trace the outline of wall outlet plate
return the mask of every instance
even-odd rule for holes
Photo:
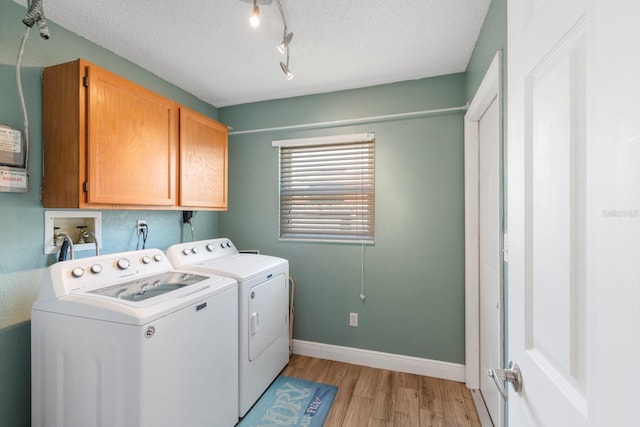
[[[351,312],[349,316],[349,326],[354,327],[358,327],[358,313]]]

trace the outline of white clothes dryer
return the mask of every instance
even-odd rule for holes
[[[173,427],[181,425],[193,427],[232,427],[238,419],[237,385],[238,379],[237,282],[231,278],[210,274],[175,270],[163,252],[155,248],[65,261],[54,264],[47,269],[37,302],[33,303],[31,329],[32,361],[32,426],[80,427],[95,426],[126,427]]]
[[[287,364],[289,359],[289,264],[286,259],[265,255],[240,253],[229,239],[220,238],[172,245],[167,251],[167,256],[176,268],[198,272],[212,273],[227,276],[238,281],[239,291],[239,417],[243,417]]]

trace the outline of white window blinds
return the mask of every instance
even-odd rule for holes
[[[375,209],[375,166],[374,133],[322,138],[312,138],[297,140],[274,141],[273,146],[280,146],[280,239],[365,242],[374,243]]]

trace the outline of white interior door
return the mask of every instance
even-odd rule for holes
[[[635,45],[640,36],[637,21],[640,11],[637,2],[594,0],[515,0],[508,3],[508,195],[509,252],[508,273],[508,358],[518,363],[522,374],[522,391],[509,390],[509,426],[567,426],[638,425],[640,338],[640,172],[640,88],[637,78],[640,67]],[[624,360],[633,360],[632,366],[620,372]],[[624,332],[629,326],[633,333]]]
[[[508,357],[521,367],[524,387],[521,394],[509,393],[509,426],[560,425],[576,427],[586,425],[588,410],[586,365],[586,339],[589,326],[586,321],[586,263],[585,194],[586,188],[585,45],[586,37],[585,2],[578,0],[550,1],[509,1],[508,106],[508,231],[509,235],[508,290]]]
[[[587,194],[588,262],[589,331],[596,339],[588,344],[588,380],[589,402],[593,409],[589,415],[591,426],[635,426],[640,422],[640,286],[640,55],[637,50],[640,37],[640,2],[627,0],[598,0],[589,2],[589,25],[587,57],[588,116],[588,173],[589,190]]]

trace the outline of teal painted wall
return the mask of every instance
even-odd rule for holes
[[[44,210],[39,199],[39,191],[42,175],[42,127],[41,72],[44,66],[60,63],[82,57],[211,117],[217,118],[217,109],[131,63],[50,22],[51,39],[47,41],[40,39],[37,29],[30,34],[23,59],[22,79],[30,124],[31,148],[29,193],[0,193],[0,349],[0,426],[22,427],[30,425],[30,308],[39,291],[39,283],[45,267],[55,262],[55,255],[43,255]],[[136,249],[135,220],[139,218],[148,220],[150,232],[146,246],[164,249],[171,244],[190,239],[190,231],[181,225],[181,212],[145,211],[103,211],[102,253],[110,253]],[[17,129],[23,129],[23,118],[17,91],[15,63],[22,38],[26,28],[21,22],[26,9],[10,1],[1,1],[0,6],[0,123]],[[197,238],[217,237],[218,225],[218,212],[195,212],[194,219]],[[78,256],[91,256],[93,252],[78,252]]]
[[[507,0],[492,0],[486,17],[467,68],[466,75],[466,99],[471,102],[487,71],[497,51],[501,52],[502,67],[501,72],[502,84],[501,88],[502,122],[503,171],[504,199],[503,228],[506,232],[507,226],[506,198],[507,190],[507,147],[506,143],[507,127],[507,6]]]
[[[479,86],[496,52],[501,50],[502,54],[503,102],[506,102],[507,42],[507,0],[492,0],[485,20],[466,70],[466,98],[470,101],[473,97]]]
[[[507,190],[507,147],[506,143],[507,127],[507,29],[507,0],[492,0],[486,17],[467,68],[466,75],[466,99],[471,102],[487,71],[497,51],[501,51],[501,59],[502,63],[501,72],[502,84],[501,89],[503,158],[504,211],[503,216],[503,227],[506,232],[507,226],[506,196]]]
[[[276,132],[231,136],[229,146],[229,211],[219,215],[220,233],[230,238],[241,248],[257,248],[266,253],[287,258],[296,284],[294,335],[297,339],[464,364],[464,205],[463,182],[463,113],[457,113],[424,118],[390,121],[303,131]],[[376,132],[376,245],[364,247],[366,302],[360,300],[361,246],[347,244],[278,242],[278,150],[271,146],[271,140],[352,133]],[[237,131],[261,128],[340,120],[461,106],[466,103],[464,73],[355,90],[221,108],[219,118]],[[349,312],[358,312],[360,327],[348,326]]]

